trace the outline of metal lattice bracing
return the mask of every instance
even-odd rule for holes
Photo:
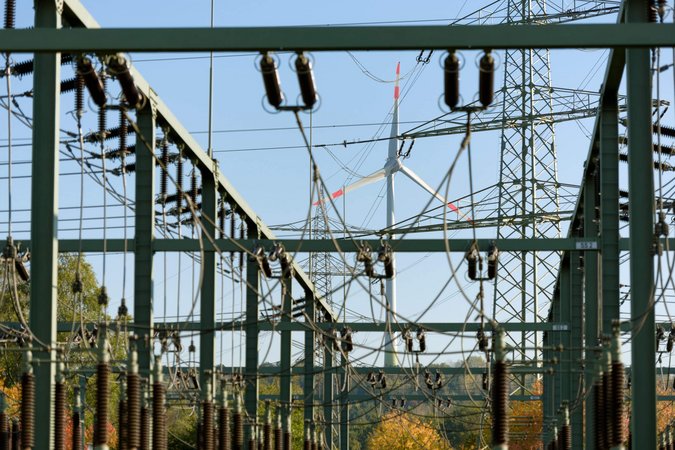
[[[559,204],[554,126],[552,122],[527,120],[526,118],[551,114],[552,104],[549,51],[545,49],[528,49],[524,50],[510,50],[505,53],[504,68],[503,108],[502,113],[503,122],[508,123],[512,117],[524,118],[519,128],[504,127],[501,136],[501,161],[498,218],[498,238],[531,239],[558,237],[560,233],[560,223],[555,220],[534,220],[513,224],[501,218],[517,216],[558,216]],[[501,268],[495,290],[494,303],[494,316],[499,321],[541,321],[539,313],[551,297],[559,262],[559,254],[555,252],[502,253],[500,260]],[[507,22],[528,23],[533,16],[544,23],[546,15],[546,0],[534,1],[509,0]],[[507,335],[508,344],[521,348],[525,359],[525,347],[537,346],[537,335],[533,332],[524,332],[518,335],[512,334]]]

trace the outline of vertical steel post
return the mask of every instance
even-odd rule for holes
[[[135,204],[135,239],[134,262],[134,315],[135,333],[139,338],[137,342],[139,372],[142,377],[150,377],[153,360],[153,249],[155,218],[154,213],[155,191],[155,132],[156,128],[155,117],[156,112],[152,106],[153,101],[148,101],[145,107],[137,112],[137,122],[140,132],[136,145]]]
[[[601,218],[600,222],[601,286],[602,315],[601,320],[602,328],[598,331],[599,335],[609,332],[612,328],[612,322],[619,319],[619,305],[620,299],[619,284],[619,159],[618,136],[618,104],[615,92],[605,92],[600,112],[600,161],[600,210]]]
[[[598,280],[599,275],[598,268],[599,257],[598,252],[587,252],[583,255],[584,261],[583,275],[584,293],[584,312],[585,318],[584,322],[585,348],[598,345],[601,314],[598,292],[599,285]],[[596,211],[599,201],[596,184],[598,179],[595,161],[591,161],[586,164],[593,164],[588,169],[587,176],[584,182],[583,191],[583,229],[584,237],[588,239],[598,239],[598,225],[596,219]],[[584,402],[585,416],[585,450],[595,450],[594,429],[595,412],[593,396],[589,394]],[[595,371],[592,362],[595,356],[595,352],[586,350],[585,355],[586,362],[584,376],[584,384],[586,393],[592,391],[595,379]]]
[[[652,92],[651,83],[650,50],[646,48],[626,49],[628,124],[628,162],[630,258],[631,314],[632,344],[631,349],[632,391],[632,436],[633,448],[656,448],[656,387],[655,356],[654,274],[654,211],[655,207],[652,141],[651,104]],[[650,2],[646,0],[628,0],[626,22],[631,23],[648,22]]]
[[[333,403],[334,399],[333,378],[333,363],[334,355],[332,347],[333,343],[333,339],[325,339],[324,351],[323,398],[324,432],[325,440],[328,450],[332,450],[333,446]]]
[[[201,261],[203,276],[201,287],[200,308],[201,329],[200,334],[200,384],[205,387],[207,377],[210,381],[211,386],[216,386],[215,379],[215,335],[216,319],[215,315],[216,293],[216,253],[212,250],[205,250]],[[218,221],[217,188],[214,173],[218,172],[216,167],[199,166],[202,184],[200,224],[201,232],[205,242],[216,238],[216,225]]]
[[[572,433],[572,448],[583,449],[584,442],[583,425],[584,427],[583,402],[577,402],[577,396],[582,390],[580,375],[584,366],[583,361],[584,328],[583,293],[583,274],[580,260],[581,253],[573,250],[570,254],[570,315],[571,319],[570,326],[570,338],[571,346],[568,353],[570,360],[570,369],[568,382],[570,386],[570,393],[567,399],[568,404],[573,406],[572,410],[568,411]],[[579,235],[581,230],[577,230]]]
[[[291,414],[292,390],[292,369],[291,365],[292,351],[292,331],[282,329],[281,334],[280,371],[280,394],[282,421],[285,433],[291,430],[286,429],[289,423],[289,419]],[[284,276],[282,280],[282,308],[281,323],[290,323],[292,318],[292,277],[288,276]]]
[[[554,375],[554,385],[555,393],[553,405],[555,409],[555,417],[563,401],[570,400],[573,394],[571,382],[573,362],[573,355],[571,351],[572,343],[572,324],[571,291],[571,255],[568,253],[563,256],[561,265],[559,283],[560,287],[558,300],[559,318],[561,322],[570,324],[570,331],[560,336],[558,343],[563,345],[563,350],[559,354],[560,361]]]
[[[350,391],[350,376],[347,367],[348,361],[344,354],[341,356],[342,378],[340,397],[340,450],[349,450],[350,446],[349,443],[350,441],[349,432],[350,408],[348,394]]]
[[[35,422],[39,427],[39,432],[35,433],[35,449],[52,449],[54,423],[52,419],[54,400],[53,390],[56,369],[54,363],[56,355],[54,351],[57,335],[57,255],[59,146],[60,100],[60,53],[35,53],[34,95],[33,106],[31,208],[31,264],[30,327],[38,341],[34,343],[34,355],[39,364],[34,365],[36,389]],[[35,0],[35,28],[61,28],[61,13],[57,2],[48,0]],[[49,345],[49,350],[42,345]]]
[[[246,264],[246,335],[245,364],[245,405],[246,413],[253,422],[257,419],[259,392],[258,354],[259,334],[258,326],[260,281],[259,274],[259,267],[255,261],[248,261]],[[257,225],[249,220],[247,223],[247,234],[249,239],[259,239],[259,231]],[[249,435],[247,441],[255,435]],[[244,257],[247,253],[243,253]]]
[[[314,347],[316,338],[315,333],[309,322],[305,332],[304,347],[304,384],[303,388],[304,406],[304,419],[306,424],[314,422],[314,402],[315,398],[314,389],[315,376],[314,359]],[[314,295],[311,291],[305,290],[305,321],[315,321],[315,300]]]

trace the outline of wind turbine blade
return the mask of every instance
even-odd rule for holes
[[[454,203],[450,202],[432,188],[422,179],[415,173],[410,169],[403,165],[401,165],[399,170],[423,189],[445,204],[446,204],[449,209],[455,212],[463,219],[471,222],[471,218],[461,212],[457,206]]]
[[[385,178],[386,174],[385,169],[381,169],[369,175],[364,177],[349,185],[332,193],[330,198],[335,199],[339,198],[347,193],[362,187],[373,183]],[[312,204],[317,207],[319,204],[328,200],[328,198],[324,198]]]

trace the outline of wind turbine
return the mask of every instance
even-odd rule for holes
[[[386,209],[387,213],[386,222],[387,230],[391,230],[389,237],[390,241],[394,239],[395,213],[395,197],[394,180],[395,174],[399,172],[406,176],[423,189],[442,202],[459,215],[461,214],[457,206],[447,200],[410,169],[402,164],[397,146],[399,131],[399,110],[398,106],[400,91],[399,83],[400,79],[400,61],[396,68],[396,75],[394,91],[394,100],[392,121],[387,158],[383,168],[371,174],[361,178],[353,183],[331,194],[331,199],[336,199],[350,192],[362,187],[376,182],[386,178],[387,196]],[[388,306],[387,320],[388,324],[396,323],[397,300],[396,295],[396,271],[395,258],[392,254],[392,264],[394,268],[394,276],[386,279],[385,294]],[[392,331],[387,331],[385,339],[385,367],[395,367],[399,365],[397,353],[398,352],[396,340]],[[322,199],[314,203],[315,206],[326,200]]]

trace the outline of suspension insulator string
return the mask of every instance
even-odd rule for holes
[[[10,450],[10,429],[9,420],[7,412],[7,406],[6,395],[0,391],[0,450]]]

